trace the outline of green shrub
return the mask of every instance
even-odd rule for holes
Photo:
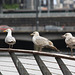
[[[5,9],[15,9],[19,8],[19,4],[4,4],[3,7]]]

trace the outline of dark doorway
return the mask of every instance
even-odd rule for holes
[[[33,50],[33,43],[29,41],[26,41],[18,40],[17,39],[16,44],[14,44],[13,48],[16,49],[22,49]],[[10,46],[4,42],[4,40],[0,40],[0,48],[8,48]]]
[[[29,41],[17,40],[15,45],[12,47],[15,49],[20,49],[33,50],[34,49],[34,45],[33,42]],[[52,41],[54,45],[55,46],[62,51],[65,51],[67,48],[69,52],[70,50],[70,49],[66,47],[65,41],[61,39],[62,40],[52,40]],[[9,46],[3,41],[5,40],[1,40],[0,38],[0,48],[8,48]]]

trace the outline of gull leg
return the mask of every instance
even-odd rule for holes
[[[10,49],[10,44],[9,46],[9,51]]]
[[[71,47],[71,56],[73,56],[73,51]]]
[[[13,45],[9,45],[9,49],[12,49],[13,47]]]
[[[42,47],[40,47],[40,51],[42,51]]]
[[[13,45],[11,45],[11,48],[13,48]]]

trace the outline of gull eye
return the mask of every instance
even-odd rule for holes
[[[67,36],[67,34],[64,35]]]

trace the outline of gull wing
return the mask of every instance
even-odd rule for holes
[[[46,38],[39,36],[40,37],[36,37],[35,43],[38,45],[43,46],[49,45],[49,40]]]
[[[8,43],[16,43],[16,41],[14,37],[10,36],[9,36],[5,38],[5,42]]]
[[[71,37],[73,38],[70,38],[65,42],[69,45],[75,45],[75,37]]]

